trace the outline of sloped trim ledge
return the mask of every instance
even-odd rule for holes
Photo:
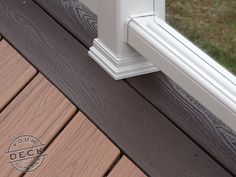
[[[227,125],[235,131],[236,129],[236,105],[235,78],[228,73],[225,69],[198,49],[197,48],[159,18],[158,21],[158,25],[153,22],[153,17],[144,17],[133,19],[129,26],[129,36],[128,43],[154,64],[159,67],[161,71],[162,71],[182,87],[213,113],[217,116]],[[219,73],[221,71],[227,74]],[[219,68],[218,70],[214,68]]]

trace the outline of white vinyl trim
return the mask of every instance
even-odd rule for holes
[[[149,13],[153,11],[153,0],[97,0],[97,6],[96,4],[98,19],[98,38],[94,40],[93,45],[89,50],[89,54],[93,60],[97,63],[109,74],[115,79],[118,80],[154,72],[158,71],[158,68],[153,65],[149,60],[147,60],[129,45],[127,43],[127,24],[129,20],[129,15],[141,14],[145,14]]]
[[[165,0],[153,0],[154,6],[153,5],[154,8],[153,13],[155,14],[160,18],[164,20],[165,20],[165,15],[166,17],[165,12],[166,14],[165,10],[166,8],[165,7],[166,3],[165,5]]]
[[[234,76],[210,57],[171,27],[164,21],[160,18],[156,17],[156,22],[153,21],[153,17],[148,16],[148,17],[133,18],[129,24],[128,29],[128,43],[133,47],[147,59],[149,60],[168,76],[182,87],[213,113],[234,130],[236,130],[236,80]]]
[[[90,48],[89,55],[105,70],[115,79],[122,79],[152,72],[160,70],[168,76],[202,104],[231,128],[236,131],[236,77],[187,39],[170,26],[165,21],[165,0],[150,0],[81,0],[98,15],[98,39],[94,39],[94,45]]]
[[[95,13],[97,13],[97,6],[98,0],[79,0],[91,10]]]
[[[150,61],[145,59],[143,56],[139,55],[122,58],[119,58],[114,55],[99,39],[95,39],[92,46],[89,51],[89,56],[94,59],[94,61],[98,64],[106,71],[110,74],[114,80],[118,80],[122,79],[136,76],[150,73],[154,72],[159,71],[157,67],[153,65]]]

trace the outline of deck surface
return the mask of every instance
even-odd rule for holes
[[[236,133],[215,116],[196,100],[192,97],[179,86],[161,72],[159,72],[132,78],[126,79],[126,82],[136,91],[167,117],[187,135],[221,164],[236,176],[236,144],[234,143],[236,140]],[[82,5],[81,1],[47,0],[33,0],[55,19],[79,41],[83,43],[88,49],[93,44],[93,39],[97,37],[97,18],[95,14]],[[77,30],[81,28],[84,30]],[[86,40],[86,43],[82,41]]]
[[[28,161],[28,169],[34,168],[45,156],[45,161],[35,173],[27,173],[26,175],[42,176],[45,171],[52,176],[57,176],[66,173],[76,176],[93,176],[95,171],[97,176],[144,176],[139,168],[149,176],[160,177],[227,177],[236,175],[236,148],[235,144],[236,134],[232,131],[182,89],[160,72],[120,81],[115,81],[88,56],[88,49],[92,44],[93,39],[97,36],[97,17],[78,0],[1,0],[0,5],[0,35],[5,39],[9,48],[25,61],[32,74],[23,77],[21,71],[18,75],[21,79],[21,86],[14,86],[12,93],[3,88],[4,96],[8,95],[3,103],[0,122],[2,127],[3,141],[8,143],[18,136],[15,134],[32,134],[41,140],[45,147],[44,149],[45,155],[40,155],[35,163]],[[24,175],[13,169],[3,168],[4,176]],[[11,79],[5,79],[5,83],[9,82],[14,83]],[[105,147],[107,154],[100,147]],[[99,151],[90,152],[90,149]],[[83,131],[86,126],[87,132]],[[13,71],[18,69],[7,69]],[[65,153],[68,157],[63,156]]]
[[[117,173],[132,177],[135,168],[135,173],[145,176],[133,163],[129,161],[128,168],[124,166],[120,166],[124,158],[128,161],[124,155],[120,161],[121,154],[120,150],[79,110],[57,89],[40,73],[30,64],[14,49],[3,39],[0,43],[0,84],[1,96],[0,103],[2,110],[0,116],[0,133],[1,137],[0,142],[0,165],[1,177],[38,176],[63,177],[67,176],[96,177]],[[40,140],[44,144],[42,157],[46,154],[42,163],[35,171],[25,173],[21,171],[22,169],[15,168],[8,162],[12,160],[7,152],[13,140],[21,136],[32,136]],[[28,161],[24,158],[20,158],[20,163],[27,161],[28,170],[37,162]],[[17,147],[17,150],[23,150],[23,145]]]
[[[161,72],[150,74],[132,78],[126,79],[126,82],[136,91],[141,95],[178,127],[189,137],[228,170],[236,176],[236,144],[234,143],[236,140],[236,133],[215,116],[196,100],[192,97],[179,86]],[[86,8],[84,8],[80,1],[49,0],[51,1],[43,0],[33,0],[55,19],[79,41],[84,42],[84,37],[88,36],[85,44],[88,49],[92,44],[94,38],[90,37],[97,37],[97,31],[95,30],[97,26],[97,19],[95,14]],[[79,26],[87,30],[85,34],[77,30]]]
[[[24,86],[27,82],[29,82],[32,77],[36,74],[36,70],[24,60],[22,60],[22,57],[10,46],[9,46],[5,40],[2,40],[0,44],[0,59],[1,57],[0,64],[1,68],[0,69],[0,101],[1,99],[0,106],[0,112],[10,101]]]
[[[226,125],[209,111],[195,99],[192,97],[179,86],[161,72],[160,72],[150,74],[132,78],[126,79],[126,82],[136,91],[152,104],[157,109],[161,112],[202,148],[236,176],[236,144],[234,143],[236,140],[236,133],[234,132]],[[44,9],[74,36],[78,41],[84,41],[85,36],[88,36],[85,44],[88,49],[92,45],[94,37],[97,38],[97,31],[95,30],[97,26],[97,19],[95,14],[86,8],[84,8],[80,1],[49,0],[34,0]],[[85,34],[77,30],[79,26],[87,30]]]

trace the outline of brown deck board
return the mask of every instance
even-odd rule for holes
[[[41,9],[35,4],[29,0],[23,2],[12,0],[0,1],[0,30],[2,35],[9,41],[35,66],[45,75],[82,111],[86,114],[88,118],[94,122],[120,149],[150,176],[160,176],[171,177],[175,176],[188,177],[226,177],[230,176],[227,172],[184,134],[177,128],[162,114],[127,84],[123,81],[114,81],[96,64],[88,57],[86,49]]]
[[[47,153],[45,168],[41,170],[37,173],[33,172],[27,174],[27,176],[34,176],[38,175],[42,176],[67,176],[71,174],[74,176],[103,176],[116,159],[120,152],[82,113],[77,114],[69,125],[64,124],[69,117],[72,116],[75,109],[72,105],[68,103],[67,99],[60,94],[41,74],[38,74],[28,86],[23,90],[19,94],[0,115],[1,140],[0,143],[5,145],[0,147],[0,151],[4,154],[3,149],[7,149],[13,139],[10,138],[24,135],[28,135],[38,137],[47,145],[52,137],[57,135],[59,128],[65,125],[66,129],[61,133],[54,144],[47,150],[46,155]],[[0,158],[1,169],[1,176],[13,176],[11,177],[21,176],[22,172],[13,169],[11,165],[6,162],[10,159],[5,156],[5,157]],[[2,47],[2,53],[6,54],[4,58],[14,58],[19,59],[16,57],[11,57],[12,52],[16,56],[20,56],[5,40],[4,42],[6,47]],[[50,164],[53,160],[53,167],[56,161],[62,161],[65,168],[55,165],[55,169],[52,170]],[[6,68],[14,64],[14,62],[2,62],[2,67]],[[14,75],[13,73],[7,77],[10,81],[13,78],[21,77],[21,75]],[[29,68],[33,68],[21,56],[20,58],[23,62],[27,64]],[[60,119],[60,118],[64,119],[61,124],[56,118]],[[59,100],[66,103],[60,103],[64,106],[60,106]],[[9,89],[15,84],[9,84]],[[0,85],[1,89],[5,85]],[[38,128],[39,124],[43,128]],[[5,134],[1,131],[8,132]],[[28,72],[28,76],[32,73]],[[1,164],[5,161],[5,165]],[[48,132],[50,128],[50,135]],[[74,145],[72,141],[76,142]],[[11,52],[8,52],[9,48]],[[61,117],[59,115],[61,113]]]
[[[188,94],[180,87],[161,72],[132,78],[126,80],[132,87],[150,102],[159,110],[178,126],[190,137],[219,162],[235,175],[236,175],[236,133],[234,132],[221,121],[211,113],[192,97]],[[84,27],[82,28],[93,29],[97,27],[96,18],[93,18],[92,22],[91,22],[82,16],[97,16],[85,8],[84,9],[75,7],[83,7],[80,1],[73,1],[53,0],[49,1],[45,0],[34,0],[39,4],[49,13],[55,18],[80,41],[84,41],[81,37],[82,33],[77,30],[79,25]],[[93,36],[97,37],[97,31],[93,31],[89,30],[90,34],[87,34],[87,39],[88,43],[87,48],[89,48],[93,41]],[[77,16],[73,14],[78,14]]]
[[[34,2],[39,2],[48,12],[57,11],[61,13],[54,13],[54,15],[55,19],[59,22],[75,36],[80,39],[81,43],[82,43],[86,46],[92,46],[93,42],[93,40],[97,35],[97,16],[90,11],[86,6],[79,2],[79,0],[72,1],[56,0],[57,1],[53,0],[47,1],[47,3],[41,3],[41,2],[37,0]],[[75,33],[74,28],[76,28],[76,32]],[[71,12],[69,13],[66,12]]]
[[[130,161],[127,157],[123,156],[121,160],[119,161],[115,167],[108,176],[109,177],[146,177],[146,175]]]
[[[9,164],[6,162],[10,159],[7,154],[5,154],[11,142],[17,137],[24,135],[30,135],[34,136],[40,140],[44,144],[48,144],[56,134],[73,115],[75,113],[76,109],[59,91],[40,74],[34,78],[34,79],[3,111],[0,115],[0,150],[1,154],[0,159],[0,168],[1,176],[8,177],[6,176],[12,177],[17,176],[20,172],[16,170]]]
[[[27,174],[26,177],[40,177],[44,176],[57,177],[64,177],[68,176],[73,177],[101,177],[104,175],[111,165],[119,155],[119,150],[97,129],[82,113],[78,113],[73,119],[50,146],[46,151],[47,158],[44,164],[36,171],[32,173]]]
[[[166,115],[172,121],[179,127],[212,156],[236,176],[236,133],[219,119],[210,112],[203,106],[179,86],[166,76],[162,73],[157,73],[144,76],[142,76],[130,79],[129,78],[129,83],[134,87],[145,97],[154,105]]]
[[[0,43],[0,112],[7,104],[34,76],[36,74],[36,70],[20,55],[4,40],[3,39]]]

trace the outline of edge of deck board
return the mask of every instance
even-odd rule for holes
[[[26,61],[22,56],[18,54],[12,46],[11,46],[3,39],[0,43],[0,60],[1,58],[0,65],[0,86],[1,84],[0,93],[0,113],[10,102],[36,75],[37,74],[37,70]]]
[[[128,79],[125,81],[159,110],[180,128],[184,132],[190,137],[215,159],[231,172],[236,175],[236,144],[234,143],[236,140],[236,133],[234,132],[227,126],[181,88],[162,73],[158,72],[153,74],[146,75]],[[87,11],[82,9],[77,10],[76,6],[81,4],[79,1],[75,2],[67,2],[63,4],[61,0],[53,0],[49,3],[45,0],[34,0],[57,20],[81,42],[81,33],[77,30],[77,26],[83,25],[86,28],[97,28],[95,15],[92,11]],[[84,15],[84,13],[89,16],[94,16],[92,23],[81,17],[72,15],[77,14]],[[90,37],[86,39],[89,41],[88,49],[90,47],[93,41],[92,37],[97,36],[97,31],[90,32]],[[70,21],[77,19],[76,24],[75,24]],[[57,13],[59,9],[61,13]],[[66,8],[71,6],[71,9]],[[81,10],[83,14],[78,11]],[[80,22],[82,18],[84,21]]]
[[[0,115],[0,124],[1,144],[0,149],[1,153],[0,160],[0,166],[1,176],[17,176],[23,173],[15,169],[7,162],[10,158],[4,153],[10,144],[14,139],[23,135],[35,136],[36,138],[40,139],[45,146],[47,146],[57,133],[71,117],[73,117],[76,110],[75,106],[70,103],[55,87],[40,74],[38,74],[24,89],[3,111]]]
[[[135,166],[127,157],[123,156],[113,169],[108,176],[109,177],[146,177],[146,175]]]
[[[7,0],[0,2],[0,30],[2,35],[9,41],[35,66],[71,100],[76,105],[119,147],[145,172],[151,176],[162,176],[215,177],[230,176],[223,168],[212,159],[189,139],[157,110],[123,81],[114,81],[99,67],[88,57],[86,49],[30,0],[23,4],[19,1]]]
[[[119,149],[106,138],[81,112],[78,112],[71,121],[65,128],[48,148],[45,152],[47,154],[47,159],[37,171],[33,173],[27,174],[25,176],[35,177],[48,176],[67,177],[65,176],[92,177],[103,176],[109,168],[112,163],[116,160],[120,153]]]
[[[54,3],[54,1],[52,0],[53,1],[48,1],[49,6],[47,7],[52,9],[49,10],[57,9],[59,11],[57,12],[62,12],[62,13],[57,13],[54,19],[58,22],[63,24],[65,30],[70,33],[76,27],[77,33],[71,33],[71,34],[80,39],[80,42],[85,46],[92,46],[93,42],[93,40],[97,35],[97,16],[89,9],[82,3],[77,3],[79,2],[78,0],[74,1],[61,1],[58,3]],[[66,11],[70,11],[72,13],[63,13]]]

